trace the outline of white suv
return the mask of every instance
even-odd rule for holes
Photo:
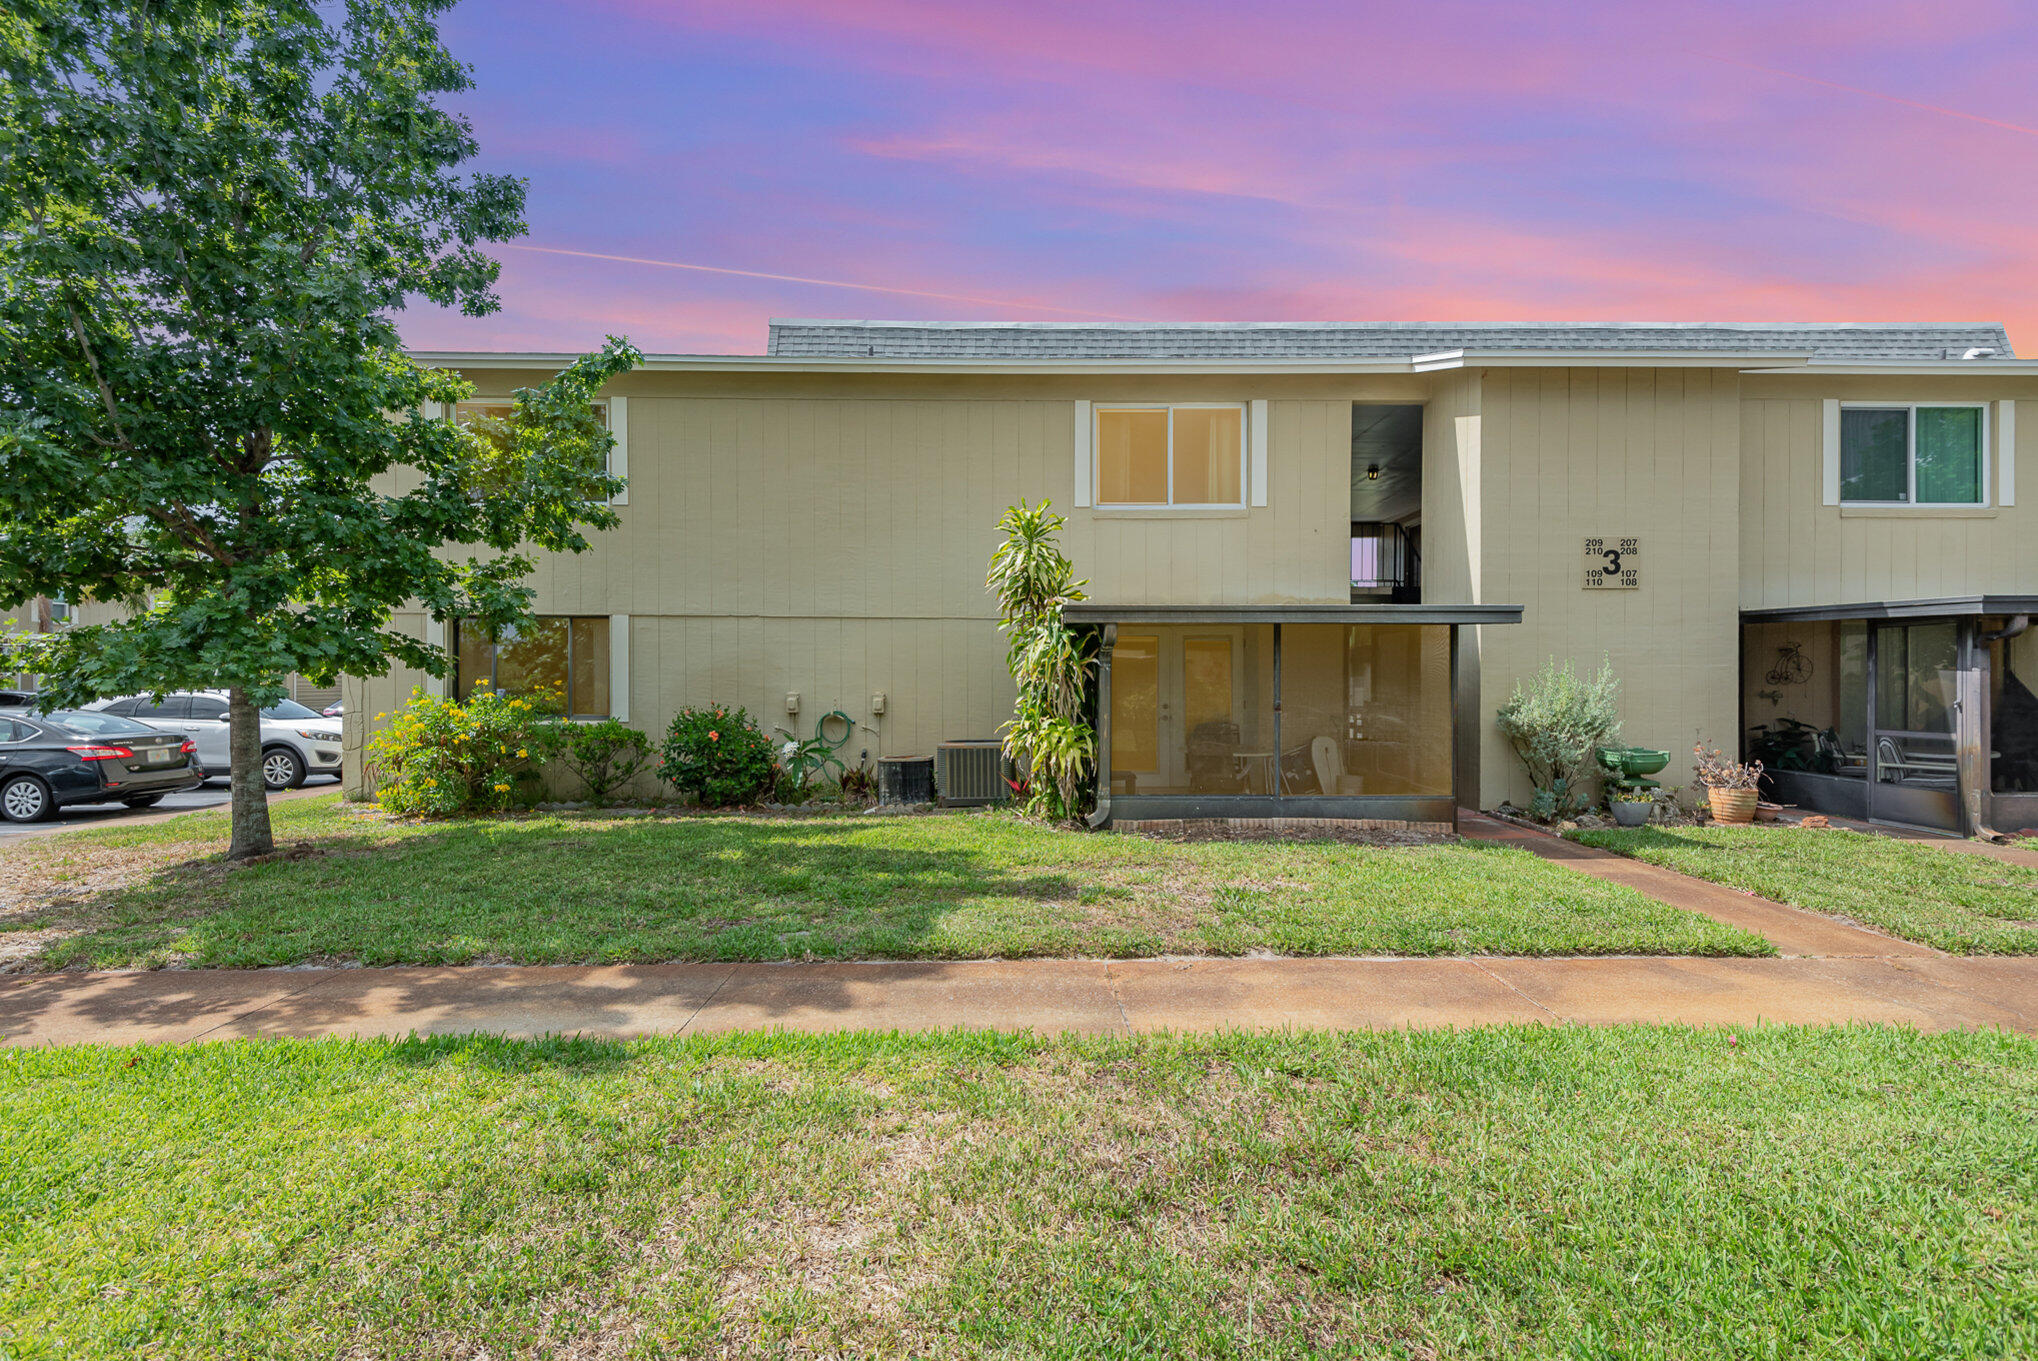
[[[341,775],[341,726],[339,720],[326,718],[296,701],[286,700],[260,710],[261,766],[265,784],[271,791],[298,787],[312,774]],[[225,691],[168,693],[159,701],[143,694],[96,702],[86,707],[132,718],[155,728],[186,734],[195,742],[198,762],[208,777],[226,775],[230,769],[230,729]]]

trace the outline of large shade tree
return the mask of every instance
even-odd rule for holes
[[[470,395],[461,378],[415,365],[403,354],[392,316],[417,298],[477,316],[494,310],[497,266],[479,247],[522,234],[523,182],[456,169],[477,151],[468,123],[439,105],[471,80],[441,43],[435,21],[451,0],[349,0],[343,5],[244,0],[15,0],[0,9],[0,609],[41,594],[128,602],[121,622],[54,633],[35,665],[57,705],[133,691],[224,686],[230,693],[234,856],[272,849],[259,763],[258,707],[278,699],[291,672],[328,685],[338,673],[379,674],[393,662],[444,675],[445,652],[390,627],[391,610],[414,598],[435,618],[471,616],[496,629],[527,615],[532,552],[584,550],[587,530],[613,526],[606,432],[588,404],[599,386],[637,361],[619,340],[519,398],[513,417],[484,431],[419,417]]]

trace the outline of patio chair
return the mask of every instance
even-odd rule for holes
[[[1341,796],[1358,796],[1364,793],[1362,777],[1344,774],[1338,744],[1329,736],[1318,736],[1310,742],[1311,757],[1323,793]]]
[[[1895,739],[1883,737],[1877,740],[1878,781],[1885,783],[1904,783],[1907,773],[1903,766],[1903,754]]]

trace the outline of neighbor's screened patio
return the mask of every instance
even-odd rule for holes
[[[1337,606],[1193,607],[1082,605],[1065,609],[1067,622],[1099,628],[1099,821],[1189,818],[1346,818],[1449,823],[1455,820],[1456,630],[1463,625],[1519,622],[1521,607],[1384,604]]]
[[[2038,631],[2028,627],[2038,597],[1976,597],[1744,612],[1742,701],[1745,756],[1765,763],[1765,782],[1774,798],[1809,810],[1968,834],[2038,825]]]

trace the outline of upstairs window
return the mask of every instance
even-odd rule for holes
[[[1095,413],[1096,506],[1103,507],[1237,508],[1244,506],[1245,468],[1245,406],[1236,404],[1097,407]]]
[[[1840,417],[1841,502],[1847,505],[1979,506],[1986,502],[1986,408],[1978,404],[1948,405],[1911,404],[1842,406]]]
[[[481,422],[505,426],[513,419],[516,409],[514,401],[484,400],[458,402],[453,410],[453,418],[457,424],[464,425]],[[612,417],[609,403],[603,399],[592,403],[594,411],[604,428],[612,428]],[[616,451],[612,448],[605,471],[615,473]]]

